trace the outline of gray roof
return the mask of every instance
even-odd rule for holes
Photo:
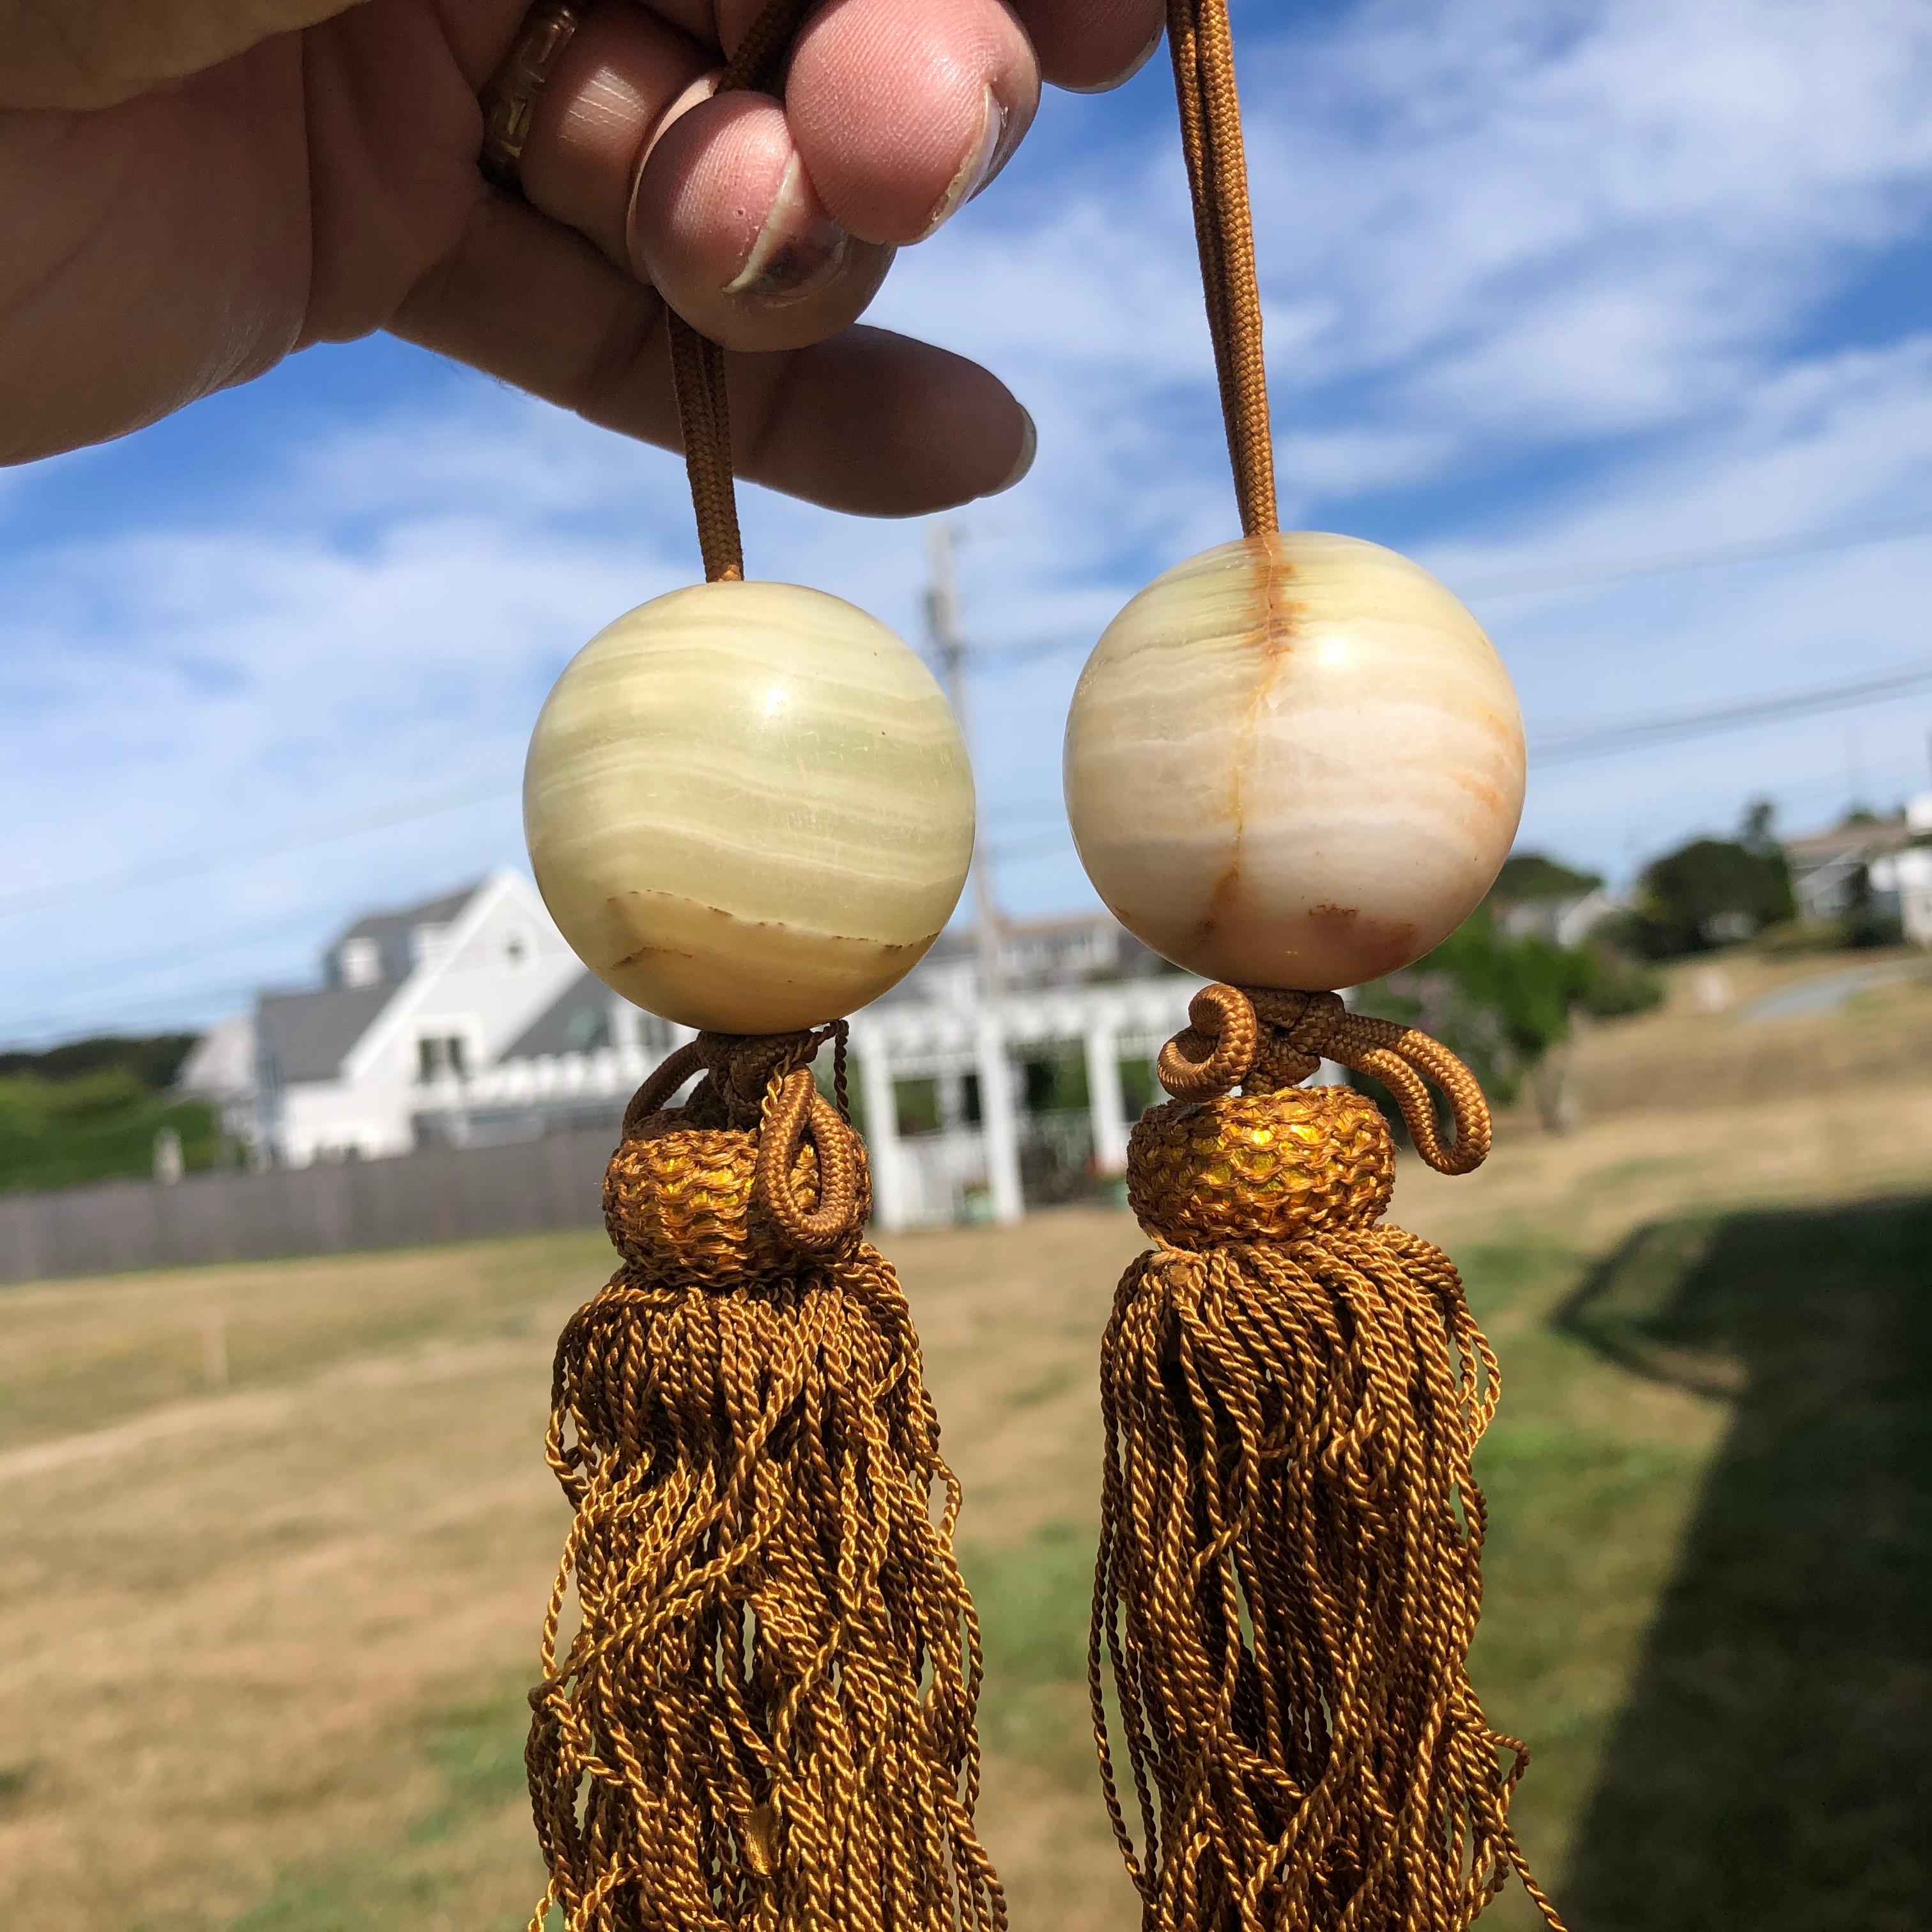
[[[371,914],[362,919],[340,934],[328,950],[332,958],[346,940],[364,938],[376,942],[383,980],[394,981],[406,977],[415,963],[409,936],[418,927],[446,926],[458,916],[485,883],[478,880],[446,895],[411,906]]]
[[[256,1048],[265,1078],[284,1083],[334,1078],[344,1060],[397,990],[393,985],[378,983],[362,987],[329,987],[309,993],[262,994],[257,1002]]]
[[[591,974],[585,970],[501,1054],[502,1060],[512,1060],[586,1052],[610,1043],[610,1009],[615,995]]]

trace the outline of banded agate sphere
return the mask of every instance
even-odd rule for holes
[[[781,584],[724,582],[676,590],[634,610],[600,633],[566,668],[538,719],[524,778],[524,831],[538,889],[565,938],[597,977],[632,1003],[690,1026],[742,1034],[789,1030],[824,1022],[864,1004],[896,983],[928,949],[949,919],[965,880],[974,842],[974,794],[966,749],[952,710],[928,668],[895,634],[856,608],[822,592]]]
[[[1066,734],[1064,774],[1070,820],[1081,857],[1100,896],[1127,928],[1172,963],[1211,978],[1250,986],[1334,991],[1410,964],[1452,932],[1481,902],[1508,854],[1522,806],[1525,761],[1521,718],[1511,685],[1492,646],[1468,610],[1427,572],[1387,548],[1346,536],[1299,532],[1245,539],[1208,550],[1167,572],[1130,604],[1100,639],[1078,684]]]

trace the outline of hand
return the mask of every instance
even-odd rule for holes
[[[480,89],[512,41],[528,0],[0,0],[0,460],[16,462],[119,435],[215,389],[250,379],[302,346],[387,328],[628,434],[676,446],[662,298],[733,350],[734,436],[746,476],[848,512],[914,514],[998,490],[1023,470],[1032,446],[1026,413],[991,374],[939,349],[853,324],[884,277],[894,247],[922,238],[998,172],[1030,123],[1042,80],[1095,89],[1126,77],[1159,33],[1160,0],[833,0],[814,14],[794,50],[784,106],[762,94],[710,96],[710,80],[762,0],[597,0],[542,93],[520,169],[526,202],[488,188],[477,172]]]

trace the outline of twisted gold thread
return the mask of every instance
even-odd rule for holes
[[[566,1328],[557,1348],[547,1456],[575,1512],[547,1612],[526,1762],[550,1886],[530,1924],[560,1904],[570,1932],[998,1932],[1006,1922],[1003,1895],[972,1822],[980,1776],[974,1719],[982,1670],[978,1623],[952,1552],[960,1490],[943,1457],[908,1306],[890,1265],[860,1238],[870,1194],[857,1136],[816,1092],[806,1064],[825,1034],[737,1041],[703,1035],[640,1089],[606,1178],[606,1220],[624,1264]],[[684,1108],[662,1104],[700,1069],[706,1077]]]
[[[1350,1015],[1331,994],[1250,993],[1220,986],[1203,991],[1160,1066],[1174,1100],[1145,1117],[1130,1143],[1130,1198],[1158,1245],[1126,1270],[1102,1343],[1103,1518],[1090,1636],[1089,1685],[1106,1801],[1150,1932],[1460,1932],[1515,1872],[1552,1928],[1562,1922],[1529,1872],[1508,1818],[1526,1747],[1488,1725],[1466,1673],[1479,1604],[1485,1506],[1469,1463],[1497,1404],[1499,1371],[1448,1258],[1423,1240],[1377,1223],[1392,1191],[1394,1152],[1379,1113],[1349,1090],[1295,1088],[1324,1055],[1376,1071],[1402,1070],[1395,1090],[1424,1156],[1450,1172],[1474,1167],[1489,1145],[1489,1118],[1476,1082],[1446,1049],[1412,1031]],[[1106,1688],[1112,1678],[1135,1821],[1120,1792]],[[1453,1141],[1440,1137],[1424,1072],[1442,1084],[1454,1122]]]

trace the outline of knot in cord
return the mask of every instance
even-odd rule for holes
[[[772,1224],[790,1248],[817,1256],[848,1246],[862,1228],[868,1204],[861,1144],[843,1113],[820,1094],[809,1068],[821,1046],[836,1043],[842,1095],[847,1028],[842,1020],[816,1030],[758,1036],[704,1032],[669,1056],[638,1090],[625,1112],[621,1137],[626,1144],[641,1141],[669,1121],[698,1132],[742,1136],[750,1144],[750,1204]],[[668,1116],[664,1109],[679,1089],[699,1073],[703,1079],[685,1107]],[[800,1186],[816,1180],[817,1205],[808,1208],[800,1197]]]
[[[1219,983],[1204,988],[1190,1004],[1190,1025],[1163,1047],[1156,1069],[1163,1087],[1178,1100],[1202,1100],[1234,1091],[1265,1092],[1297,1084],[1312,1075],[1324,1057],[1378,1080],[1395,1098],[1418,1154],[1438,1172],[1460,1175],[1480,1166],[1492,1143],[1489,1108],[1474,1076],[1455,1054],[1431,1036],[1398,1023],[1352,1012],[1334,992],[1241,988]],[[1446,1100],[1455,1132],[1448,1143],[1442,1137],[1430,1084],[1432,1081]]]

